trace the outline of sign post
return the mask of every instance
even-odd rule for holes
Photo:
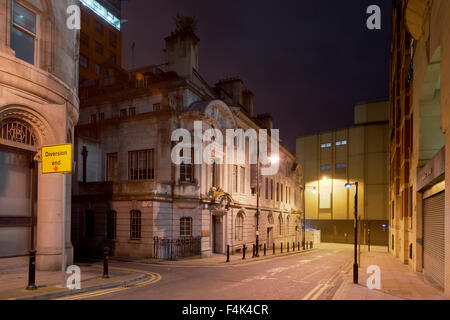
[[[62,277],[62,287],[65,287],[65,274],[66,256],[65,252],[66,236],[66,193],[67,173],[72,173],[72,144],[61,144],[63,145],[58,145],[42,147],[42,174],[49,174],[62,173],[63,177],[62,196],[63,194],[62,203]]]

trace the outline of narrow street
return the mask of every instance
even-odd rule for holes
[[[220,300],[226,299],[235,300],[300,300],[304,299],[317,300],[331,299],[342,281],[341,274],[352,265],[352,250],[350,246],[334,245],[323,245],[313,251],[291,256],[257,261],[250,261],[246,264],[230,266],[197,266],[193,265],[185,266],[159,266],[134,263],[114,263],[114,267],[123,267],[143,270],[161,275],[162,279],[156,283],[136,288],[130,288],[110,293],[102,293],[98,295],[80,296],[81,299],[100,300],[143,300]]]

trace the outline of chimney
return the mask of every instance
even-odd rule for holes
[[[243,106],[245,110],[246,110],[250,117],[253,117],[254,107],[254,94],[249,90],[245,90],[243,93]]]
[[[192,80],[193,73],[193,69],[198,70],[198,48],[199,38],[192,32],[185,32],[183,33],[172,33],[169,37],[165,38],[166,46],[165,53],[166,51],[166,60],[168,71],[175,71],[179,77]]]
[[[263,113],[265,114],[261,114],[257,115],[256,119],[258,120],[261,125],[263,129],[272,130],[273,128],[273,116],[267,113]]]
[[[215,86],[219,87],[228,93],[228,94],[231,98],[233,103],[233,105],[243,105],[243,83],[241,79],[237,77],[233,77],[235,78],[231,78],[219,81]]]

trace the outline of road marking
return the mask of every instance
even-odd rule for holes
[[[59,298],[54,300],[77,300],[90,298],[108,294],[115,293],[121,291],[127,290],[132,288],[136,288],[156,283],[162,279],[162,277],[160,274],[143,270],[118,267],[110,267],[110,269],[114,269],[118,270],[134,272],[139,273],[143,273],[150,276],[150,279],[142,282],[125,287],[112,288],[93,292],[86,293],[82,293],[82,294]],[[99,266],[93,266],[96,267],[101,267]]]

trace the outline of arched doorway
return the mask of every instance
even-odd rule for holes
[[[37,150],[38,142],[35,134],[31,127],[25,122],[21,120],[13,118],[10,118],[0,121],[0,243],[0,257],[6,257],[27,255],[30,249],[34,248],[36,231],[35,233],[36,182],[37,183],[34,159]]]

